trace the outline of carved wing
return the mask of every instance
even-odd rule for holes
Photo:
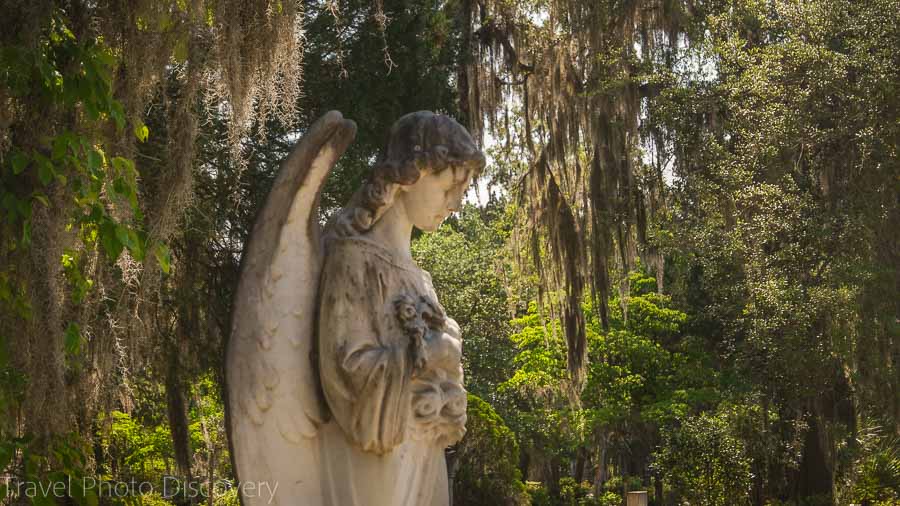
[[[247,487],[243,491],[243,505],[286,504],[316,504],[319,491],[317,428],[324,416],[318,393],[318,375],[312,361],[317,290],[321,265],[322,247],[317,212],[320,190],[330,170],[355,137],[356,124],[332,110],[315,122],[283,163],[264,206],[257,218],[242,258],[240,278],[233,305],[232,330],[226,353],[227,419],[234,471],[239,481],[246,483],[268,483],[268,491],[260,485],[252,494]],[[277,485],[278,489],[271,503],[269,492]]]

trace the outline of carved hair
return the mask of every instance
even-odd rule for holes
[[[428,111],[420,111],[405,115],[396,121],[391,129],[389,142],[385,153],[374,166],[368,179],[331,223],[330,232],[340,236],[356,235],[368,231],[392,204],[398,186],[414,184],[424,172],[439,173],[449,168],[459,169],[479,173],[485,165],[485,157],[464,127],[450,117]]]

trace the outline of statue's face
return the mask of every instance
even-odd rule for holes
[[[399,187],[398,204],[403,205],[407,216],[414,226],[424,231],[435,231],[446,217],[459,209],[463,197],[472,180],[472,172],[461,167],[450,167],[438,173],[424,171],[415,184]]]

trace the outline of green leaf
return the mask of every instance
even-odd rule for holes
[[[185,62],[188,57],[188,47],[186,38],[183,37],[177,41],[174,48],[173,57],[176,63],[180,64]]]
[[[23,246],[29,245],[31,241],[31,222],[30,218],[26,218],[22,223],[22,235],[21,242]]]
[[[26,453],[23,457],[26,478],[30,478],[34,477],[37,473],[40,465],[40,459],[38,456],[31,453]]]
[[[117,260],[124,247],[118,238],[115,224],[109,220],[105,220],[99,227],[99,234],[101,243],[108,258],[113,262]]]
[[[118,129],[120,130],[124,129],[126,120],[123,105],[119,102],[112,99],[110,106],[110,116],[115,122]]]
[[[134,259],[140,261],[144,260],[145,254],[144,241],[142,241],[138,232],[131,228],[123,225],[116,225],[116,237],[129,251]]]
[[[113,68],[116,64],[116,56],[111,50],[102,48],[98,48],[95,54],[96,59],[103,65],[108,68]]]
[[[60,24],[58,28],[60,33],[65,36],[66,39],[73,40],[76,38],[74,34],[68,27],[63,24]]]
[[[18,215],[24,217],[29,218],[32,214],[32,206],[30,200],[19,199],[15,199],[15,203],[17,210]]]
[[[45,194],[41,193],[34,193],[32,196],[33,199],[38,201],[40,202],[47,207],[50,207],[49,199],[48,198]]]
[[[64,341],[66,354],[70,356],[75,356],[80,355],[82,338],[79,325],[73,322],[70,322],[65,332],[65,339]]]
[[[11,163],[14,176],[22,173],[27,167],[29,161],[28,157],[19,151],[15,151],[11,158]]]
[[[7,467],[10,463],[15,453],[15,448],[12,443],[4,443],[0,445],[0,472],[5,471]],[[1,498],[6,496],[0,495]]]
[[[64,158],[69,146],[70,134],[64,132],[53,138],[52,145],[52,160],[60,160]]]
[[[154,249],[154,254],[158,261],[160,266],[164,273],[169,274],[171,265],[171,253],[169,249],[166,245],[162,243],[158,243]]]
[[[143,243],[137,231],[129,227],[120,226],[117,230],[117,233],[122,234],[124,233],[125,237],[122,241],[136,260],[142,260],[144,255],[144,248]]]
[[[148,138],[149,134],[149,129],[143,122],[139,121],[134,125],[134,133],[136,138],[141,142],[146,142]]]
[[[131,193],[125,181],[122,177],[116,177],[113,181],[112,189],[116,193],[123,196],[128,197]]]
[[[83,504],[90,506],[99,506],[99,500],[97,494],[92,490],[86,490],[84,494],[84,500]]]
[[[112,164],[114,168],[122,174],[126,176],[132,176],[136,174],[135,166],[133,161],[129,159],[117,156],[112,158]]]
[[[160,32],[164,32],[169,29],[172,25],[172,19],[170,13],[164,12],[158,17],[157,24],[157,30]]]
[[[133,246],[129,232],[129,228],[123,225],[116,225],[115,231],[116,237],[125,247],[130,248]]]
[[[103,153],[95,149],[90,149],[87,153],[87,159],[88,169],[93,172],[101,168],[103,163]]]
[[[32,499],[32,506],[57,506],[55,501],[51,498],[40,494],[36,494]]]
[[[35,159],[38,165],[38,175],[39,179],[44,186],[48,185],[54,180],[54,170],[52,162],[47,158],[39,153],[35,153]]]
[[[147,234],[143,231],[138,229],[131,229],[130,233],[135,244],[135,248],[133,249],[132,254],[137,261],[143,261],[146,255],[148,244]]]
[[[100,115],[100,111],[96,105],[93,101],[88,100],[83,102],[84,107],[88,115],[91,120],[95,120],[99,119]]]

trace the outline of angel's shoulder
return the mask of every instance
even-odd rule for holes
[[[326,266],[338,267],[345,268],[365,265],[373,262],[382,263],[386,261],[387,252],[380,251],[382,248],[370,240],[358,237],[337,237],[326,240],[325,251]]]
[[[330,263],[331,268],[338,267],[346,269],[361,268],[365,269],[378,268],[389,270],[397,269],[405,271],[420,273],[424,272],[411,262],[400,259],[390,250],[378,243],[364,236],[330,238],[326,243],[325,251],[326,269]]]

